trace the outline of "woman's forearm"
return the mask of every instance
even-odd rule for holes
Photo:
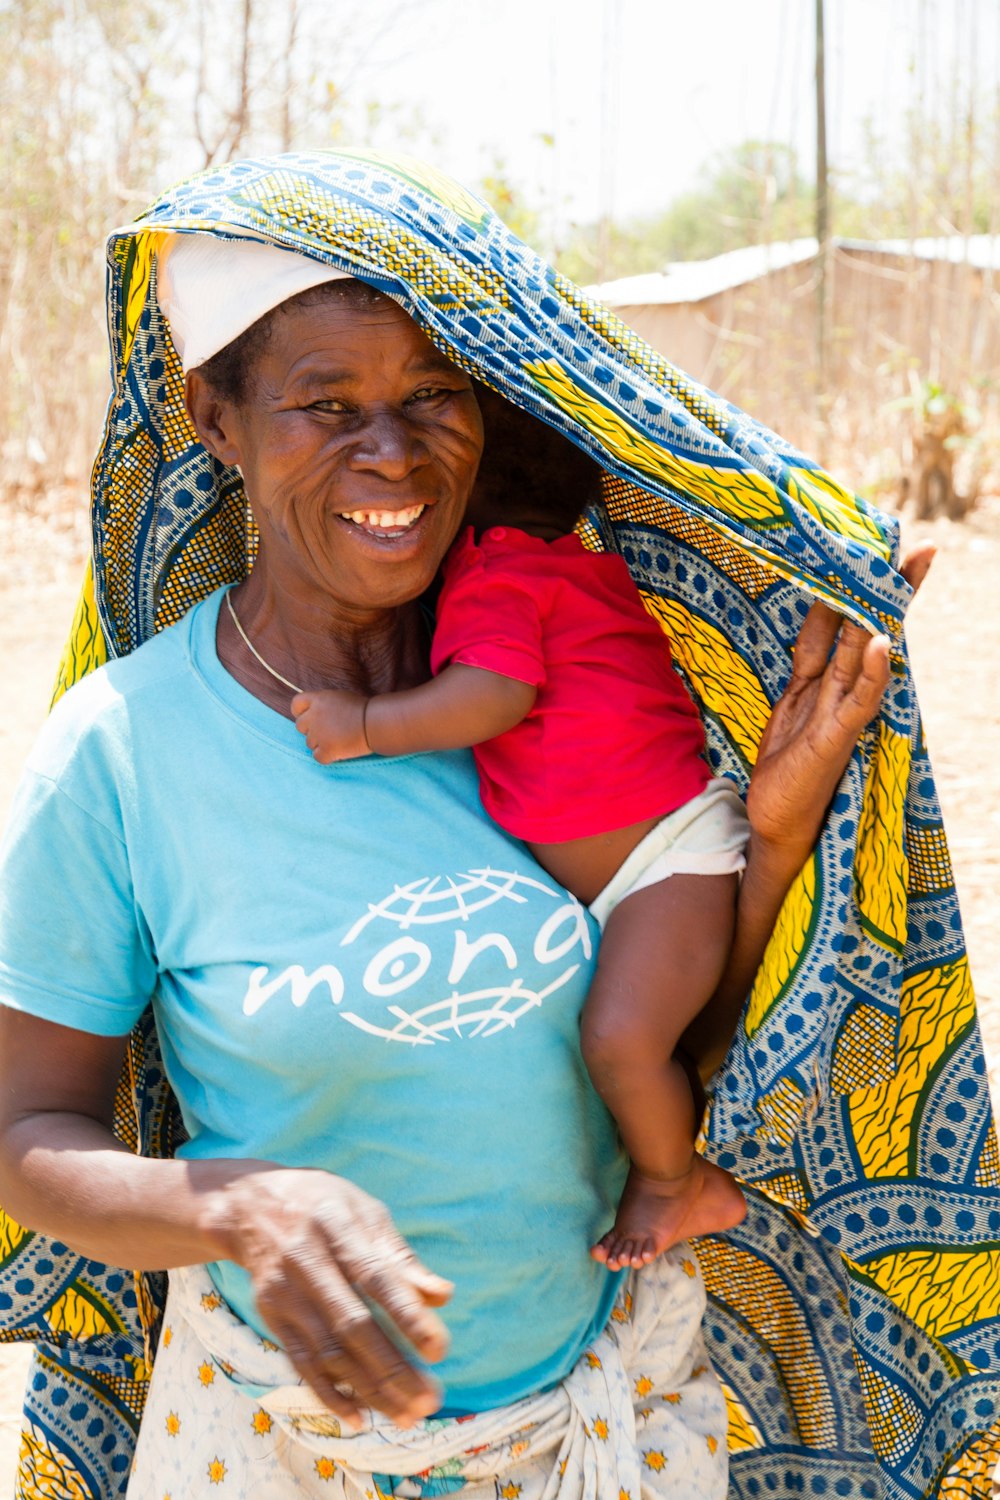
[[[755,977],[788,890],[811,852],[809,847],[792,844],[774,844],[756,834],[751,834],[746,866],[739,891],[733,941],[726,967],[714,995],[684,1033],[683,1046],[694,1060],[703,1079],[708,1080],[723,1061],[738,1024],[740,1013]]]
[[[246,1180],[277,1169],[267,1162],[231,1160],[205,1161],[152,1160],[132,1155],[100,1122],[74,1114],[53,1112],[28,1115],[6,1127],[0,1151],[0,1197],[7,1212],[21,1223],[61,1240],[90,1258],[139,1270],[154,1270],[214,1260],[227,1253],[222,1232],[227,1192]]]
[[[706,1079],[723,1061],[787,893],[818,841],[825,814],[861,733],[877,713],[889,676],[889,641],[843,619],[824,604],[814,603],[797,635],[790,680],[772,712],[758,748],[746,797],[751,835],[738,903],[734,940],[726,970],[714,996],[684,1035],[683,1044]]]
[[[401,1425],[409,1425],[438,1409],[441,1397],[436,1383],[400,1350],[412,1346],[426,1362],[437,1361],[447,1349],[449,1335],[434,1310],[448,1301],[453,1287],[421,1264],[395,1228],[384,1206],[345,1179],[319,1170],[290,1168],[267,1162],[146,1160],[121,1147],[99,1119],[61,1111],[27,1111],[0,1125],[0,1197],[11,1215],[98,1261],[140,1270],[164,1269],[219,1259],[234,1260],[250,1273],[257,1310],[286,1351],[299,1374],[349,1427],[359,1425],[362,1407],[375,1406]],[[402,1338],[395,1345],[371,1312],[377,1303]]]

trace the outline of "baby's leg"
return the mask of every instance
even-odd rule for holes
[[[697,1123],[689,1080],[671,1054],[685,1028],[707,1001],[722,974],[733,932],[737,876],[677,874],[627,895],[611,913],[601,943],[598,966],[581,1021],[582,1051],[594,1083],[618,1124],[633,1163],[614,1226],[591,1251],[612,1269],[645,1264],[680,1239],[733,1227],[747,1210],[738,1184],[727,1172],[703,1160],[692,1148]]]

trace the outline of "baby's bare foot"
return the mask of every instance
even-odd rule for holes
[[[632,1165],[620,1202],[614,1226],[590,1249],[593,1257],[614,1272],[624,1267],[641,1268],[680,1240],[704,1234],[724,1231],[741,1222],[747,1212],[745,1199],[735,1179],[729,1173],[695,1154],[689,1171],[680,1178],[661,1180],[644,1175]]]

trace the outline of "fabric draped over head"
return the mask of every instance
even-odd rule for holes
[[[289,155],[237,163],[181,184],[108,242],[108,314],[114,387],[93,478],[94,559],[61,671],[59,691],[106,657],[127,653],[220,584],[244,576],[256,545],[239,474],[214,460],[199,443],[184,410],[182,364],[162,308],[162,253],[170,235],[198,236],[218,251],[248,241],[298,253],[327,276],[355,275],[396,300],[457,365],[586,449],[606,470],[604,503],[587,511],[579,528],[586,545],[622,552],[701,709],[712,768],[745,789],[768,713],[789,678],[791,644],[812,597],[893,639],[893,673],[881,715],[854,752],[817,848],[791,889],[716,1088],[704,1129],[706,1152],[751,1185],[749,1216],[736,1231],[697,1247],[710,1295],[708,1347],[728,1389],[733,1495],[818,1493],[902,1497],[983,1494],[1000,1439],[1000,1166],[951,870],[900,626],[910,590],[897,572],[897,526],[757,422],[687,377],[520,242],[481,200],[419,162],[360,150]],[[167,1117],[149,1031],[133,1039],[140,1124],[131,1137],[162,1150]],[[62,1259],[60,1288],[91,1286],[112,1307],[122,1301],[99,1267]],[[69,1462],[72,1445],[40,1394],[30,1409],[35,1428]],[[77,1345],[54,1361],[52,1379],[72,1390],[88,1353]],[[129,1412],[129,1355],[99,1350],[121,1378],[115,1410]],[[54,1291],[21,1326],[49,1339]],[[123,1311],[121,1341],[142,1339],[136,1311]],[[190,363],[195,326],[181,338]],[[86,1461],[104,1470],[96,1441]]]
[[[215,500],[228,499],[208,530],[223,529],[241,509],[232,471],[220,472],[197,441],[183,410],[178,358],[158,293],[165,248],[168,281],[176,234],[208,235],[218,247],[237,240],[237,259],[248,242],[294,252],[328,269],[319,278],[342,274],[364,279],[401,304],[440,348],[463,368],[585,447],[653,518],[665,503],[700,520],[766,568],[833,602],[870,627],[897,635],[910,591],[894,569],[897,525],[853,496],[774,434],[690,380],[518,240],[480,199],[419,163],[362,152],[328,152],[241,162],[177,186],[136,223],[109,240],[109,330],[116,378],[105,441],[94,471],[96,587],[111,654],[127,651],[186,608],[183,590],[174,591],[174,573],[201,555],[194,538]],[[111,565],[111,529],[127,515],[138,529],[126,525],[128,565]],[[138,432],[143,438],[142,483],[119,448]],[[129,470],[128,498],[119,504],[123,466]],[[206,566],[212,568],[210,537],[205,536]],[[119,580],[127,571],[134,575],[130,589]]]

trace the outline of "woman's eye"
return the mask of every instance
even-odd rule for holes
[[[427,387],[423,387],[412,393],[408,400],[410,402],[420,402],[438,399],[452,394],[448,388],[434,387],[431,386]]]

